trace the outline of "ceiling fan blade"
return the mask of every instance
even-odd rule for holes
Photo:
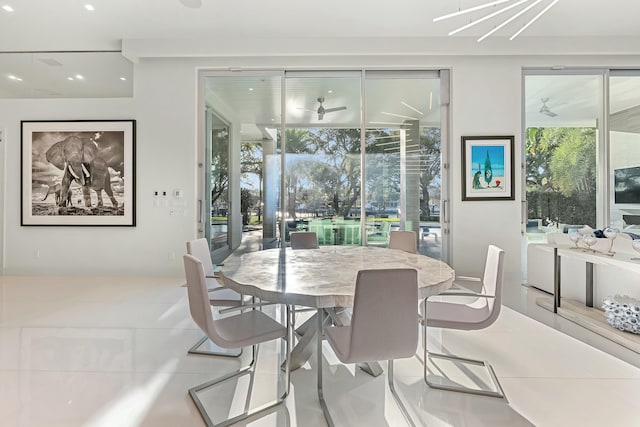
[[[550,117],[555,117],[559,115],[549,110],[548,110],[543,113]]]
[[[324,110],[325,113],[329,112],[333,112],[338,111],[345,110],[348,108],[345,106],[341,106],[343,107],[328,108]]]
[[[200,0],[179,0],[182,5],[189,8],[200,8],[202,5],[202,1]]]
[[[316,110],[315,110],[302,107],[296,107],[296,109],[305,111],[314,112],[315,114]]]

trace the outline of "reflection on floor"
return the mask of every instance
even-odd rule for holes
[[[202,334],[190,318],[183,278],[70,278],[0,277],[0,423],[3,427],[54,426],[74,427],[204,426],[186,391],[189,387],[237,368],[238,360],[186,355],[186,351]],[[397,386],[417,424],[428,426],[639,426],[640,364],[637,356],[536,306],[534,292],[512,282],[507,285],[507,304],[528,316],[506,307],[495,325],[482,331],[468,332],[429,329],[429,348],[490,360],[510,401],[430,389],[423,383],[421,366],[416,358],[397,362]],[[325,396],[338,426],[401,426],[406,425],[386,386],[384,376],[373,378],[350,365],[340,365],[328,346],[324,348]],[[257,426],[325,426],[316,393],[314,359],[292,375],[292,391],[286,407],[250,424]],[[280,346],[273,342],[261,348],[252,404],[257,405],[274,397],[276,356]],[[229,383],[204,395],[208,407],[218,420],[241,408],[246,383]],[[451,381],[465,381],[469,378],[454,367],[442,366]],[[272,306],[270,314],[280,316]],[[593,347],[598,346],[617,358]]]

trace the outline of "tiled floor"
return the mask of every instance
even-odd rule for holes
[[[204,426],[186,391],[190,387],[239,367],[238,360],[186,355],[186,351],[202,335],[190,318],[185,288],[180,286],[183,278],[131,278],[127,279],[36,277],[0,277],[0,423],[1,427],[52,426],[71,427]],[[640,392],[640,357],[532,305],[533,292],[517,284],[507,284],[507,304],[540,319],[536,321],[506,306],[494,326],[473,333],[430,329],[429,345],[432,350],[441,349],[491,361],[510,401],[428,389],[421,378],[422,368],[416,358],[397,362],[397,386],[418,426],[640,426],[639,400]],[[384,376],[374,378],[353,367],[339,364],[329,348],[325,347],[325,395],[337,426],[406,426],[389,392]],[[314,359],[292,375],[292,391],[285,408],[249,425],[259,426],[325,426],[316,393]],[[275,369],[279,345],[272,343],[261,347],[252,403],[258,405],[275,396]],[[246,382],[230,383],[203,396],[216,421],[242,406]],[[466,381],[457,369],[443,365],[452,380]],[[618,358],[596,349],[594,345],[616,354]]]

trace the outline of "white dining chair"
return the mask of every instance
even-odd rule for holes
[[[200,260],[204,267],[210,305],[218,307],[234,307],[242,305],[242,295],[226,287],[221,285],[215,274],[208,243],[206,237],[192,240],[186,242],[187,254],[191,255]],[[188,350],[188,353],[194,354],[229,357],[237,357],[241,355],[242,349],[233,349],[232,351],[216,350],[205,350],[200,348],[209,338],[205,335]]]
[[[252,345],[252,359],[250,364],[234,372],[198,385],[189,389],[189,393],[201,416],[208,427],[221,427],[237,423],[248,418],[263,414],[284,402],[289,392],[290,384],[289,355],[291,351],[291,332],[292,318],[289,305],[286,309],[286,327],[282,325],[260,311],[252,310],[235,315],[214,320],[208,297],[207,285],[203,262],[190,255],[183,256],[187,286],[190,312],[193,319],[203,332],[217,345],[223,348],[240,348]],[[235,377],[254,374],[258,343],[284,338],[286,342],[286,352],[284,365],[285,371],[285,390],[279,398],[252,411],[248,410],[251,397],[251,387],[247,395],[244,412],[239,415],[215,424],[210,417],[198,395],[199,392]],[[278,364],[277,370],[281,371]]]
[[[397,249],[402,250],[409,253],[417,254],[417,234],[413,231],[401,231],[398,230],[389,232],[389,242],[388,249]]]
[[[388,360],[388,383],[393,396],[409,425],[415,425],[396,391],[394,383],[393,359],[408,358],[414,356],[418,342],[418,297],[417,270],[408,268],[388,269],[359,270],[356,280],[352,318],[350,326],[324,328],[324,333],[339,360],[343,363],[355,363]],[[334,425],[323,394],[322,361],[322,339],[318,338],[318,395],[328,426]],[[322,323],[319,319],[320,334],[322,334]]]
[[[295,250],[298,249],[316,249],[319,247],[318,240],[316,232],[310,231],[300,231],[296,232],[290,232],[290,240],[291,248]]]
[[[474,302],[460,303],[444,301],[428,301],[429,297],[424,300],[422,306],[423,341],[424,359],[424,380],[432,388],[476,394],[507,399],[498,380],[493,368],[488,361],[472,359],[454,355],[429,352],[427,348],[427,326],[432,327],[472,331],[486,328],[495,322],[500,313],[504,271],[504,250],[489,244],[481,288],[481,292],[455,291],[445,292],[434,296],[439,297],[443,296],[456,298],[463,297],[474,297]],[[495,391],[471,388],[456,384],[439,384],[429,380],[428,365],[429,358],[450,360],[464,364],[483,365],[487,371],[495,387]]]

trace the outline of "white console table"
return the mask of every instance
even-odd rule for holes
[[[537,304],[589,329],[630,349],[640,353],[640,336],[625,332],[619,331],[608,324],[604,318],[602,312],[593,308],[594,292],[594,265],[608,266],[630,271],[640,276],[640,260],[630,260],[638,254],[626,252],[620,252],[610,256],[603,252],[593,252],[581,249],[571,249],[567,244],[545,244],[538,248],[553,253],[553,262],[554,276],[552,305],[548,298],[539,298]],[[560,311],[562,302],[561,295],[561,271],[563,258],[584,261],[586,270],[585,304],[570,300],[565,301],[568,306]]]
[[[612,256],[606,254],[601,252],[593,252],[589,250],[581,249],[573,249],[565,245],[549,244],[553,251],[554,255],[554,313],[561,304],[561,261],[562,257],[572,258],[584,261],[586,266],[586,292],[585,296],[586,306],[593,307],[593,271],[594,265],[601,265],[610,266],[627,270],[640,274],[640,261],[631,259],[635,255],[624,252],[619,252]]]

